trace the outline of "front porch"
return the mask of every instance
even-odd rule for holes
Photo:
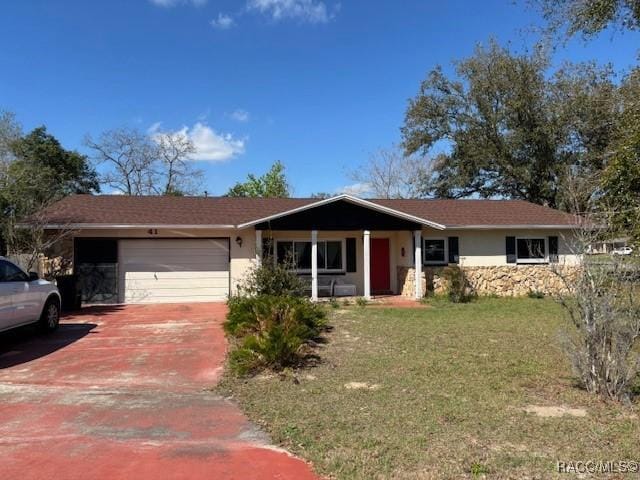
[[[422,230],[373,231],[369,230],[336,230],[326,231],[313,229],[309,231],[293,230],[268,231],[256,229],[256,262],[270,261],[283,262],[285,258],[291,257],[298,274],[308,286],[308,294],[315,301],[324,298],[338,298],[363,297],[368,300],[402,295],[419,299],[423,296],[423,282],[419,281],[422,276]],[[407,280],[403,277],[410,271],[415,278]],[[413,291],[407,292],[408,284]]]
[[[399,271],[411,268],[414,276],[412,297],[421,299],[423,295],[422,281],[422,228],[441,230],[445,227],[362,199],[337,197],[274,215],[240,226],[255,228],[256,242],[255,259],[259,264],[268,256],[281,263],[287,255],[292,255],[297,273],[310,279],[310,297],[317,301],[323,293],[327,294],[327,279],[345,287],[340,290],[345,294],[353,294],[346,286],[355,286],[355,294],[369,300],[376,294],[407,294],[405,285],[399,285]],[[329,294],[334,296],[334,288]]]

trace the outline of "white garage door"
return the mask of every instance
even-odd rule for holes
[[[119,240],[119,269],[121,300],[125,303],[178,303],[220,301],[225,300],[229,292],[229,243],[227,239],[213,239],[145,240]]]

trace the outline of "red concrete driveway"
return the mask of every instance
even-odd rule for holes
[[[194,304],[189,305],[106,307],[90,309],[65,318],[58,332],[48,336],[35,336],[30,332],[11,332],[0,337],[0,479],[110,480],[179,479],[311,479],[315,477],[306,463],[270,446],[264,435],[248,421],[235,404],[209,391],[221,375],[226,346],[221,326],[226,306],[219,304]]]

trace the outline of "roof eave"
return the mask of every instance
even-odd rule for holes
[[[65,229],[75,230],[82,229],[129,229],[152,228],[164,228],[187,229],[214,229],[218,230],[223,229],[236,229],[236,225],[214,225],[198,224],[194,225],[182,224],[108,224],[86,223],[70,223],[66,224],[45,224],[42,228],[46,230]],[[23,228],[28,228],[30,224],[19,224],[18,227]]]
[[[462,225],[448,224],[445,229],[458,230],[477,230],[516,229],[551,229],[558,230],[583,228],[582,226],[575,224],[576,225],[560,224],[525,224],[491,225],[487,224],[475,225]]]

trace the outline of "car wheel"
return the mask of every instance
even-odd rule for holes
[[[46,332],[50,332],[54,331],[58,328],[59,324],[60,316],[60,307],[58,302],[54,299],[49,299],[45,304],[39,323],[42,330]]]

